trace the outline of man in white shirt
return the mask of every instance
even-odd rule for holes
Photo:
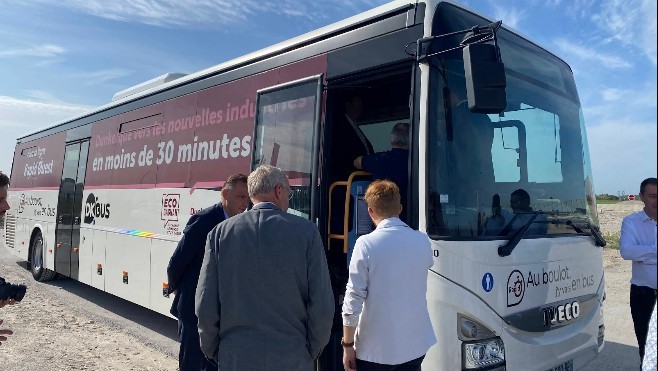
[[[620,246],[620,255],[627,260],[632,260],[632,273],[630,295],[630,306],[641,360],[644,356],[647,333],[651,314],[656,303],[657,273],[656,268],[657,260],[656,247],[657,229],[656,225],[657,211],[657,178],[648,178],[641,183],[640,192],[640,197],[645,206],[642,211],[632,214],[624,218],[621,229]]]
[[[368,205],[368,212],[376,227],[375,231],[360,237],[356,242],[349,269],[349,277],[342,309],[343,325],[343,364],[346,371],[392,370],[419,371],[426,352],[436,341],[428,311],[426,298],[428,270],[433,264],[431,246],[427,236],[410,228],[398,218],[402,209],[399,190],[395,183],[387,180],[377,180],[368,187],[364,198]]]

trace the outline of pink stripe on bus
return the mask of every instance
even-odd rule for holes
[[[137,184],[115,185],[107,185],[85,186],[85,190],[104,189],[147,189],[170,188],[184,188],[185,184],[183,183],[160,183],[156,184]]]
[[[108,188],[115,189],[147,189],[158,188],[153,184],[129,184],[125,185],[110,185],[110,187]]]
[[[183,188],[185,185],[185,183],[159,183],[154,186],[157,188]]]
[[[30,187],[18,188],[12,187],[8,190],[13,191],[19,191],[38,190],[59,190],[59,187]]]
[[[192,194],[198,188],[219,188],[224,186],[225,181],[217,181],[213,182],[198,182],[193,185],[190,189],[189,193]]]

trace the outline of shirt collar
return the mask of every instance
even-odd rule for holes
[[[409,227],[397,217],[390,217],[392,218],[387,218],[383,220],[378,224],[376,229],[388,228],[391,227],[398,226],[402,226]]]
[[[260,202],[253,205],[252,209],[274,209],[278,210],[279,209],[277,205],[273,203],[268,201],[263,201],[265,202]]]
[[[645,210],[642,210],[641,214],[640,214],[642,222],[650,221],[655,222],[650,216],[649,217]]]

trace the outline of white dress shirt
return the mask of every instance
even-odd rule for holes
[[[657,259],[656,246],[657,230],[656,221],[650,218],[644,211],[631,214],[625,217],[622,223],[620,241],[620,253],[622,257],[627,260],[632,260],[632,273],[631,284],[657,289],[657,273],[656,269]]]
[[[380,222],[374,231],[357,239],[349,266],[349,278],[342,310],[344,326],[357,327],[355,338],[355,351],[358,359],[381,364],[394,365],[404,363],[423,356],[436,341],[428,311],[426,298],[428,270],[433,264],[431,245],[427,236],[410,228],[398,218],[389,218]]]

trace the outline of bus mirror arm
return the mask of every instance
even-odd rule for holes
[[[451,51],[462,49],[469,45],[491,42],[492,40],[497,51],[498,62],[500,59],[500,54],[498,49],[496,32],[503,22],[500,20],[485,26],[474,26],[468,29],[443,34],[421,38],[416,41],[416,53],[411,53],[408,51],[413,42],[409,44],[405,47],[405,52],[409,55],[414,56],[419,63],[425,62],[428,58],[437,55],[447,53]],[[459,45],[427,54],[429,47],[433,41],[443,38],[462,34],[466,34]]]
[[[503,21],[498,21],[486,26],[475,26],[469,29],[419,39],[416,43],[415,59],[419,63],[425,62],[430,57],[456,50],[462,49],[466,90],[469,110],[474,113],[489,114],[499,114],[505,111],[507,107],[506,92],[506,71],[500,52],[496,33]],[[431,47],[432,42],[444,37],[460,35],[465,34],[459,45],[452,47],[448,46],[444,49],[433,51]],[[404,50],[409,54],[408,50],[410,43]]]

